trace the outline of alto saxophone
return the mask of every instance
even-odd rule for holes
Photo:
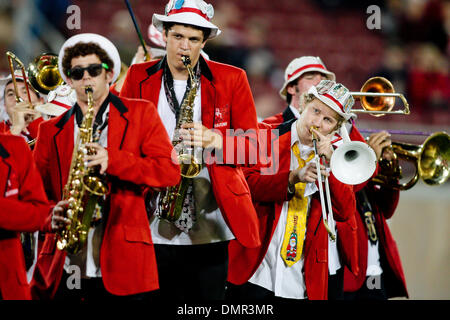
[[[93,142],[93,128],[94,114],[93,91],[91,85],[84,88],[87,95],[88,109],[84,117],[78,133],[72,156],[72,160],[70,168],[68,180],[64,188],[63,199],[68,201],[68,205],[67,216],[70,220],[70,224],[57,234],[57,248],[60,250],[66,250],[68,253],[75,254],[85,247],[93,215],[95,211],[98,200],[109,192],[107,184],[97,174],[95,168],[88,168],[85,164],[84,156],[92,153],[91,149],[85,144]]]
[[[179,219],[182,209],[183,204],[187,191],[191,179],[197,176],[201,170],[201,164],[195,157],[193,153],[193,148],[175,148],[178,149],[178,161],[180,165],[182,179],[178,185],[164,189],[160,194],[158,206],[159,206],[159,217],[167,220],[173,222]],[[191,84],[191,89],[187,94],[180,108],[180,115],[175,128],[172,144],[175,147],[180,143],[180,140],[177,133],[181,127],[182,124],[193,122],[194,102],[198,88],[198,80],[195,78],[190,59],[188,56],[183,56],[182,60],[188,71]]]

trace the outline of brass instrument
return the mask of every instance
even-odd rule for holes
[[[96,205],[100,198],[109,192],[106,182],[96,175],[95,169],[86,167],[84,157],[92,152],[85,144],[93,142],[93,128],[94,114],[93,91],[91,85],[84,88],[88,98],[88,109],[80,126],[73,152],[72,157],[68,180],[64,189],[63,199],[68,201],[67,217],[71,220],[70,224],[58,234],[57,247],[60,250],[65,250],[69,253],[74,254],[80,251],[85,246],[94,211],[96,210]]]
[[[446,182],[450,174],[449,164],[450,158],[450,136],[445,132],[436,132],[427,138],[422,145],[418,145],[396,142],[392,142],[393,159],[390,161],[383,159],[379,159],[380,170],[379,174],[371,180],[375,183],[390,187],[394,189],[403,190],[407,190],[413,187],[421,177],[427,185],[439,185]],[[397,181],[402,177],[402,171],[399,162],[399,158],[406,161],[413,162],[416,170],[414,175],[408,182],[401,184]]]
[[[186,196],[187,190],[191,179],[197,176],[201,170],[201,163],[193,156],[193,148],[176,148],[182,146],[177,133],[181,127],[182,124],[193,122],[194,102],[197,93],[198,85],[198,81],[195,77],[192,68],[190,58],[183,55],[182,60],[188,71],[191,84],[191,88],[183,102],[180,108],[180,115],[176,127],[172,143],[176,150],[178,150],[178,161],[180,165],[182,179],[178,185],[167,188],[162,192],[160,193],[159,204],[159,217],[172,222],[176,221],[180,216],[182,210],[183,202]]]
[[[326,175],[324,181],[325,187],[326,205],[322,183],[322,177],[320,167],[320,159],[317,148],[317,138],[315,133],[311,130],[313,145],[315,154],[314,159],[317,171],[319,192],[321,202],[323,223],[328,233],[331,240],[335,241],[336,237],[333,230],[335,230],[335,223],[333,218],[333,214],[330,194],[328,178]],[[310,129],[317,129],[314,125]]]
[[[17,83],[16,79],[15,70],[14,66],[13,61],[16,62],[16,63],[21,70],[25,85],[27,93],[28,101],[30,109],[34,109],[34,107],[31,101],[30,90],[24,64],[21,61],[15,54],[9,51],[6,53],[8,60],[9,65],[13,84],[16,97],[16,103],[23,102],[23,99],[19,96],[19,92],[17,87]]]
[[[35,58],[33,62],[29,64],[27,71],[31,85],[38,91],[43,94],[47,94],[51,91],[55,89],[64,82],[59,72],[58,67],[58,56],[49,53],[45,53]]]
[[[352,112],[357,113],[368,113],[374,116],[382,116],[386,114],[403,114],[407,115],[410,114],[409,105],[406,99],[402,94],[394,92],[394,87],[390,81],[383,77],[373,77],[366,81],[359,92],[350,92],[355,99],[360,99],[363,109],[352,109]],[[395,99],[396,97],[400,98],[404,106],[404,110],[391,111],[395,104]]]

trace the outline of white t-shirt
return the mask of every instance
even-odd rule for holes
[[[208,211],[204,210],[197,210],[197,220],[191,230],[187,233],[180,231],[174,224],[159,218],[154,214],[150,220],[150,225],[153,243],[158,244],[187,245],[204,244],[230,240],[235,238],[225,221],[219,208],[216,206]],[[158,106],[158,113],[169,135],[172,139],[176,125],[176,118],[167,101],[164,85],[161,85]],[[174,80],[174,90],[180,106],[186,89],[187,80]],[[199,85],[196,97],[194,101],[194,122],[201,122],[201,89]],[[194,180],[197,179],[203,184],[210,185],[211,181],[207,168],[204,166],[200,173]],[[210,188],[210,196],[214,197]]]

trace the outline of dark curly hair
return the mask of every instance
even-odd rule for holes
[[[65,50],[64,55],[62,62],[62,66],[64,74],[67,75],[68,71],[72,68],[71,63],[72,59],[81,56],[86,56],[92,54],[94,54],[98,56],[102,63],[106,63],[108,66],[110,71],[114,70],[114,64],[113,62],[105,50],[104,50],[97,44],[93,42],[86,43],[78,43],[71,47],[67,47]]]

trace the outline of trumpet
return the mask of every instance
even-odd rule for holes
[[[427,185],[439,185],[446,182],[450,174],[449,164],[450,158],[450,136],[445,132],[436,132],[428,137],[422,145],[418,145],[396,142],[392,142],[393,160],[379,159],[380,171],[378,175],[371,180],[375,183],[399,190],[407,190],[413,187],[417,183],[420,177]],[[415,169],[414,176],[408,182],[400,184],[398,181],[402,178],[402,171],[399,162],[399,158],[414,163]]]
[[[352,112],[357,113],[368,113],[377,117],[387,114],[403,114],[407,115],[410,114],[409,104],[403,94],[395,93],[392,83],[384,77],[372,77],[365,82],[359,92],[350,92],[355,99],[360,99],[363,109],[352,109]],[[391,111],[395,104],[395,98],[400,98],[405,109],[401,110]]]

